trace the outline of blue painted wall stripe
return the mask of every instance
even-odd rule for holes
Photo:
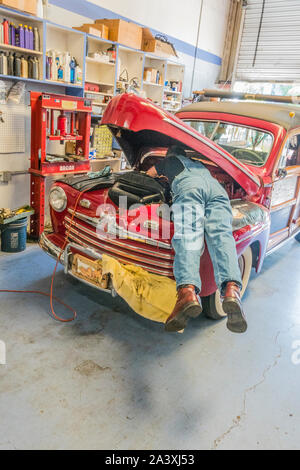
[[[50,0],[49,3],[61,8],[71,11],[79,15],[93,19],[104,18],[113,19],[120,18],[129,21],[133,21],[129,18],[127,18],[102,7],[96,5],[85,0]],[[169,40],[173,43],[178,52],[194,57],[195,55],[196,49],[194,45],[187,43],[177,38],[168,36]],[[206,62],[221,66],[223,60],[218,56],[202,49],[197,48],[197,58]],[[152,32],[155,34],[162,33],[151,28]],[[58,18],[56,22],[60,22]],[[140,25],[144,27],[146,25]]]

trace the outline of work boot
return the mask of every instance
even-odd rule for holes
[[[242,333],[246,332],[248,327],[245,315],[243,309],[241,300],[240,287],[234,282],[228,282],[226,286],[224,296],[222,297],[223,303],[223,311],[228,315],[227,327],[231,332],[236,333]]]
[[[177,301],[174,309],[172,313],[167,320],[165,326],[165,330],[169,332],[177,332],[183,330],[187,325],[189,318],[195,318],[202,313],[202,308],[200,304],[196,295],[195,288],[193,285],[186,285],[178,288]]]

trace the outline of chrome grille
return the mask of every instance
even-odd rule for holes
[[[102,254],[106,254],[117,259],[121,262],[135,265],[143,268],[150,272],[170,277],[173,277],[173,268],[174,256],[171,244],[162,243],[164,247],[158,246],[154,247],[155,241],[148,239],[139,235],[127,233],[129,237],[134,237],[134,242],[130,239],[124,239],[125,235],[124,230],[122,232],[122,238],[113,238],[105,237],[105,234],[101,234],[96,233],[96,227],[100,219],[91,218],[80,213],[76,212],[73,221],[71,217],[66,216],[64,220],[64,224],[69,233],[69,239],[84,247],[89,247],[98,251]],[[162,242],[157,242],[158,245]],[[70,213],[74,211],[69,210]]]

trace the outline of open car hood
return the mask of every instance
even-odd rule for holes
[[[173,115],[165,111],[148,100],[143,99],[133,94],[123,94],[112,99],[103,116],[101,123],[109,127],[125,154],[131,166],[137,164],[145,147],[156,148],[168,147],[175,144],[179,144],[200,154],[220,167],[228,174],[250,195],[256,194],[261,186],[261,182],[256,174],[230,154],[213,142]]]

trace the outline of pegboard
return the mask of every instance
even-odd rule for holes
[[[0,109],[2,112],[2,116],[4,120],[4,123],[0,122],[0,154],[19,153],[25,153],[25,108],[23,104],[17,105],[6,104],[8,105],[0,105]]]

